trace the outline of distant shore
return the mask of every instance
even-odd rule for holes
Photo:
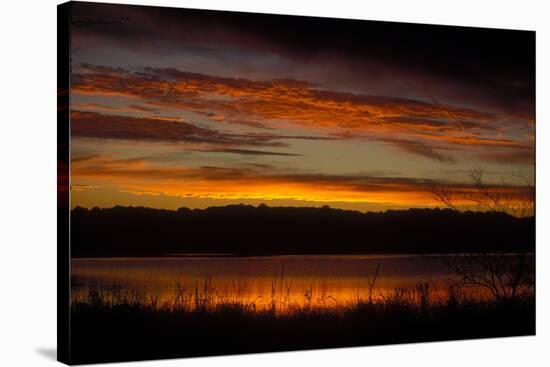
[[[167,254],[216,254],[246,256],[357,254],[403,253],[414,254],[477,252],[509,252],[524,251],[535,252],[535,217],[518,218],[504,213],[490,212],[459,212],[447,209],[412,209],[379,213],[365,213],[328,208],[304,208],[232,205],[193,210],[182,207],[177,211],[135,207],[117,207],[105,209],[92,209],[76,208],[71,211],[71,255],[76,258],[97,257],[134,257],[161,256]]]

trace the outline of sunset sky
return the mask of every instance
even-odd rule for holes
[[[463,28],[297,17],[289,17],[176,9],[75,3],[72,16],[71,143],[72,206],[109,207],[116,205],[139,205],[162,208],[197,208],[238,203],[253,204],[315,206],[327,205],[363,211],[438,205],[429,189],[439,184],[457,192],[469,191],[468,169],[482,168],[488,181],[508,191],[518,190],[524,179],[534,181],[535,88],[533,32]]]

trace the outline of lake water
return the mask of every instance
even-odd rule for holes
[[[71,259],[72,300],[85,299],[91,290],[139,294],[147,299],[157,298],[161,302],[172,302],[176,299],[185,299],[190,302],[197,298],[219,301],[236,301],[262,308],[277,303],[280,307],[292,305],[313,305],[327,307],[349,304],[361,299],[386,297],[394,293],[396,288],[408,290],[409,297],[415,297],[415,290],[420,283],[429,284],[433,302],[439,297],[445,298],[450,285],[459,286],[460,282],[442,261],[439,255],[324,255],[245,257],[193,255],[152,258],[117,258]],[[486,289],[472,287],[460,289],[471,297],[487,297]],[[377,267],[379,271],[373,291],[369,292],[369,281],[373,280]]]

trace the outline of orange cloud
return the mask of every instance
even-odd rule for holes
[[[158,69],[148,67],[139,72],[89,65],[80,65],[72,77],[72,91],[79,94],[116,95],[142,99],[150,106],[175,108],[207,115],[213,121],[242,124],[260,128],[277,126],[280,120],[320,132],[345,133],[350,138],[362,139],[366,133],[371,140],[387,141],[388,134],[398,134],[428,144],[432,141],[438,141],[453,149],[466,149],[472,146],[482,146],[498,148],[524,148],[532,145],[532,140],[520,141],[502,137],[500,123],[506,116],[454,106],[409,99],[380,96],[371,96],[324,90],[310,83],[292,80],[253,81],[246,79],[227,78],[180,71],[175,69]],[[410,153],[417,154],[443,161],[453,162],[453,158],[437,151],[438,147],[421,148],[409,146],[405,149]],[[261,123],[247,122],[251,119],[261,119]],[[530,121],[525,121],[525,128],[532,128]]]

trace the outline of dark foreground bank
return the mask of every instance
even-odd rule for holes
[[[452,298],[448,302],[432,304],[408,304],[391,298],[378,302],[362,302],[344,309],[319,309],[302,307],[286,314],[279,314],[270,310],[256,311],[234,303],[218,304],[215,308],[193,310],[161,308],[145,303],[128,303],[108,304],[96,299],[91,302],[74,303],[71,308],[71,360],[73,364],[234,354],[405,343],[530,335],[535,334],[535,300],[531,295],[512,300],[476,301],[458,301]]]

